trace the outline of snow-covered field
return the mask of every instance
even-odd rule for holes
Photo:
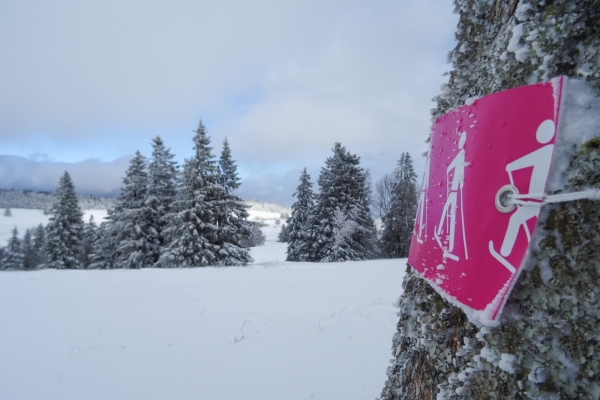
[[[400,294],[406,260],[389,260],[322,264],[285,262],[285,245],[275,242],[279,227],[274,226],[275,214],[253,212],[251,216],[265,219],[271,226],[264,228],[268,243],[251,251],[256,263],[250,266],[222,268],[62,271],[0,272],[0,399],[249,399],[266,400],[323,399],[332,400],[373,399],[379,394],[384,384],[397,317],[393,303]],[[0,217],[1,232],[11,231],[19,211],[13,209],[13,217]],[[43,216],[42,211],[28,210]]]

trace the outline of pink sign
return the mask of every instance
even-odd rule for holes
[[[494,323],[518,274],[536,225],[540,207],[528,205],[507,206],[505,198],[509,191],[532,195],[544,193],[553,153],[562,81],[561,77],[555,81],[526,86],[497,93],[477,99],[442,116],[434,124],[431,137],[431,146],[421,190],[408,263],[444,295],[483,323]]]

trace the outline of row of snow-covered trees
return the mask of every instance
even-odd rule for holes
[[[360,158],[349,153],[340,143],[336,143],[333,149],[333,155],[327,159],[318,179],[320,190],[318,194],[313,193],[310,177],[305,168],[301,173],[299,186],[294,194],[296,201],[292,206],[292,214],[282,229],[279,240],[288,243],[287,254],[287,261],[305,261],[330,262],[352,260],[363,260],[378,257],[394,258],[407,256],[415,217],[417,200],[415,182],[416,177],[409,154],[403,153],[394,174],[394,182],[391,188],[392,200],[387,212],[382,217],[383,230],[379,240],[375,225],[370,213],[370,189],[366,171],[360,167]]]
[[[39,209],[48,212],[53,204],[57,201],[56,194],[42,191],[22,190],[8,190],[0,188],[0,208],[8,209],[12,208],[35,209]],[[80,206],[83,210],[102,209],[107,209],[114,206],[115,198],[99,197],[91,195],[84,195],[78,194],[78,201]]]
[[[9,270],[35,269],[44,267],[49,268],[77,268],[88,265],[84,261],[89,258],[92,243],[95,239],[95,225],[92,218],[88,224],[83,223],[83,214],[80,209],[77,196],[70,175],[66,171],[59,181],[59,187],[55,194],[57,199],[50,210],[51,216],[49,222],[45,228],[41,224],[34,230],[26,229],[23,239],[19,238],[17,228],[15,227],[6,247],[2,248],[0,252],[0,269]]]
[[[200,123],[193,139],[195,155],[185,160],[181,174],[171,154],[159,137],[153,139],[153,155],[149,161],[137,151],[123,180],[124,185],[114,207],[108,210],[107,221],[97,227],[92,223],[84,225],[72,182],[67,172],[62,176],[56,195],[58,200],[52,208],[50,221],[45,231],[42,266],[59,269],[90,268],[96,269],[161,267],[166,268],[183,267],[244,265],[252,261],[248,248],[256,234],[255,229],[248,220],[247,206],[233,192],[241,185],[227,140],[225,140],[219,161],[214,158],[204,124]],[[5,262],[12,252],[10,241],[3,258]],[[21,269],[26,267],[9,264],[10,269]],[[15,230],[12,241],[19,241]]]
[[[15,270],[23,270],[36,269],[43,263],[45,243],[45,228],[40,224],[36,229],[27,229],[22,239],[18,235],[18,231],[16,227],[13,230],[6,247],[0,248],[0,269]]]

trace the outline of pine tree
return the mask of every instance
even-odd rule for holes
[[[33,268],[39,268],[43,266],[45,262],[44,255],[44,249],[46,240],[45,237],[45,229],[41,223],[35,230],[33,235],[32,260]]]
[[[115,208],[115,212],[112,216],[112,228],[116,230],[116,255],[114,268],[134,269],[152,266],[155,262],[153,251],[159,247],[160,243],[156,231],[152,225],[152,218],[153,210],[146,205],[148,176],[146,170],[146,159],[137,151],[123,180],[124,185]]]
[[[230,193],[234,191],[239,188],[241,184],[240,179],[237,173],[237,167],[231,156],[231,152],[227,138],[224,139],[222,151],[219,161],[220,177],[220,184]]]
[[[151,160],[148,166],[148,187],[146,205],[150,210],[150,218],[149,225],[158,239],[150,248],[151,257],[154,264],[159,260],[161,248],[165,245],[163,233],[167,225],[165,217],[169,212],[171,203],[174,201],[177,191],[177,185],[178,171],[176,162],[172,160],[175,157],[171,154],[170,149],[166,148],[161,138],[158,135],[152,142],[153,151]]]
[[[30,229],[26,229],[21,245],[23,256],[24,254],[23,263],[23,269],[28,270],[36,268],[35,260],[35,256],[33,246],[33,241],[31,231]]]
[[[333,262],[351,260],[363,260],[371,258],[373,250],[373,243],[375,236],[375,225],[370,215],[367,182],[365,171],[359,166],[360,158],[349,153],[340,143],[336,143],[333,149],[334,155],[327,159],[318,179],[320,190],[317,203],[310,224],[308,246],[308,256],[310,261]]]
[[[219,175],[217,167],[209,146],[210,142],[201,120],[193,138],[195,153],[193,157],[185,160],[180,189],[167,217],[169,224],[164,232],[167,242],[158,261],[158,266],[165,267],[195,267],[213,265],[218,264],[220,247],[217,243],[219,231],[216,219],[224,190],[218,182]]]
[[[118,232],[115,228],[114,220],[112,216],[114,213],[114,209],[108,209],[107,221],[101,223],[96,232],[95,238],[92,244],[93,252],[89,255],[90,263],[87,269],[110,269],[114,268],[116,255],[117,239]]]
[[[281,243],[288,243],[290,238],[290,232],[288,226],[284,223],[281,228],[279,235],[278,233],[278,237],[277,241]]]
[[[12,236],[11,236],[5,249],[5,253],[4,257],[3,264],[5,270],[20,270],[24,269],[24,255],[22,247],[21,240],[18,236],[18,231],[16,227],[12,230]]]
[[[416,177],[409,153],[403,153],[394,172],[395,178],[395,184],[392,191],[392,198],[389,212],[382,217],[383,230],[380,242],[381,250],[383,257],[388,258],[402,258],[407,257],[409,252],[417,204]]]
[[[59,182],[59,187],[56,192],[56,196],[57,200],[52,207],[50,211],[52,215],[47,226],[46,235],[46,245],[44,250],[46,262],[46,267],[60,269],[74,269],[80,267],[81,242],[83,229],[83,215],[79,207],[77,196],[70,175],[65,171]]]
[[[300,176],[300,183],[294,195],[297,200],[292,206],[292,215],[288,221],[287,232],[287,242],[288,244],[286,261],[307,261],[309,258],[307,244],[309,232],[309,227],[314,206],[315,195],[312,190],[312,184],[310,181],[310,176],[305,167]]]
[[[247,211],[248,207],[241,199],[233,193],[240,185],[240,179],[237,173],[237,167],[231,156],[231,152],[227,139],[225,138],[219,163],[218,180],[223,190],[215,191],[216,223],[218,227],[216,243],[219,247],[217,255],[217,264],[225,266],[246,265],[252,261],[248,248],[244,243],[243,239],[251,234],[251,228],[247,219],[249,215]]]
[[[93,215],[91,215],[88,224],[87,222],[84,226],[83,232],[82,247],[81,262],[82,268],[88,269],[92,261],[92,255],[94,252],[94,243],[96,239],[97,235],[98,228],[94,221]]]

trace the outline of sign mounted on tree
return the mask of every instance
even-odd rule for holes
[[[444,297],[464,310],[472,321],[493,326],[518,276],[532,237],[540,210],[539,202],[545,190],[553,155],[563,78],[558,78],[552,81],[513,89],[476,99],[440,117],[432,126],[431,145],[421,189],[408,263],[417,271]],[[512,201],[514,195],[528,199],[528,202]]]

